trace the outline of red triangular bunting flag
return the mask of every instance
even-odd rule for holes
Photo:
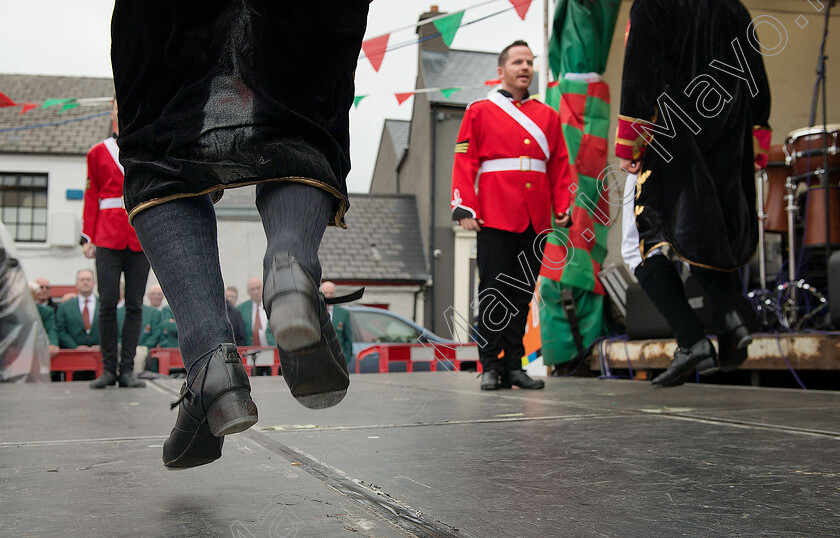
[[[30,110],[39,106],[37,103],[32,103],[27,102],[23,103],[22,108],[20,113],[21,115]]]
[[[559,81],[552,81],[547,84],[548,89],[549,88],[552,88],[557,86],[559,85]]]
[[[16,102],[15,104],[9,97],[2,93],[0,93],[0,108],[5,107],[7,107],[16,106]]]
[[[404,103],[407,99],[414,95],[414,92],[407,92],[405,93],[395,93],[395,96],[397,100],[400,105]]]
[[[390,33],[363,41],[362,48],[365,54],[375,71],[379,71],[386,51]]]
[[[485,86],[494,86],[498,84],[501,84],[501,79],[489,79],[491,80],[486,80],[484,83]]]
[[[529,9],[532,0],[510,0],[511,4],[513,4],[515,10],[522,20],[525,20],[527,12]]]

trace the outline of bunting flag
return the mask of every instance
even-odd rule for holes
[[[24,101],[20,114],[22,115],[26,112],[30,110],[39,106],[37,103],[25,102]]]
[[[386,51],[390,33],[363,41],[362,48],[366,56],[369,60],[373,68],[377,73],[380,68]]]
[[[62,106],[75,100],[68,98],[60,99],[52,98],[50,99],[46,99],[42,106],[43,110],[54,106],[62,105]]]
[[[368,95],[358,95],[354,97],[354,107],[358,107],[359,103]]]
[[[16,105],[16,103],[9,98],[9,97],[2,93],[0,93],[0,108],[5,107],[17,106]]]
[[[528,11],[532,0],[509,0],[514,7],[516,12],[521,19],[524,20]]]
[[[394,94],[397,101],[400,105],[404,103],[407,99],[414,95],[414,92],[405,92],[403,93],[396,93]]]
[[[60,114],[68,110],[70,110],[79,106],[79,103],[74,99],[63,104],[62,108],[59,110],[59,114]]]
[[[489,79],[491,80],[486,80],[484,83],[485,86],[494,86],[502,83],[501,79]]]
[[[455,87],[453,88],[445,88],[440,90],[441,94],[447,99],[449,99],[452,94],[460,90],[460,88]]]
[[[435,27],[441,35],[441,37],[447,47],[450,47],[464,15],[464,10],[436,20],[433,23]]]

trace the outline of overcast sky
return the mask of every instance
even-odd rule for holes
[[[0,24],[0,73],[111,77],[109,29],[113,0],[30,0],[26,2],[4,2]],[[347,180],[350,192],[367,192],[374,166],[384,118],[410,119],[413,98],[398,106],[393,93],[414,90],[417,65],[417,46],[413,45],[386,53],[380,72],[375,72],[365,58],[360,61],[356,74],[357,94],[370,94],[351,114],[351,155],[354,167]],[[527,39],[536,53],[542,49],[542,1],[534,0],[524,22],[511,10],[483,21],[460,28],[451,47],[459,49],[497,51],[516,39]],[[371,5],[366,39],[412,25],[433,4],[437,4],[441,11],[453,12],[479,4],[486,0],[374,0]],[[510,7],[509,0],[496,0],[465,12],[462,24]],[[415,37],[413,28],[392,33],[389,44],[403,43]],[[492,71],[476,84],[497,76]],[[53,97],[103,97],[99,96],[69,96],[57,95]]]

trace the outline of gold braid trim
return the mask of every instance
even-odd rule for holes
[[[151,207],[174,200],[204,195],[227,189],[255,185],[260,183],[273,182],[288,182],[301,183],[319,188],[326,191],[331,194],[339,200],[339,208],[332,224],[343,229],[347,229],[347,225],[343,222],[347,207],[347,202],[338,190],[322,182],[310,178],[289,176],[291,177],[276,178],[240,183],[233,185],[221,185],[212,187],[196,193],[180,193],[153,199],[143,202],[132,209],[128,216],[130,225],[133,218],[140,212]]]

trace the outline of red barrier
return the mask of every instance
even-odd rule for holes
[[[103,373],[104,369],[100,352],[94,351],[61,350],[56,356],[51,359],[51,371],[64,373],[67,381],[73,381],[74,373],[82,371],[94,372],[97,378]]]
[[[378,353],[379,359],[378,373],[385,373],[396,371],[414,372],[416,363],[424,363],[429,367],[422,371],[460,371],[462,362],[474,362],[479,373],[482,370],[478,355],[478,346],[474,343],[430,344],[377,344],[360,352],[356,358],[355,373],[360,373],[360,365],[364,358]]]
[[[97,351],[83,351],[63,349],[51,361],[51,371],[65,373],[67,381],[72,381],[74,372],[85,371],[94,372],[97,378],[104,372],[101,353]],[[249,376],[255,367],[269,367],[272,375],[279,375],[280,365],[279,354],[276,348],[260,347],[239,347],[238,349]],[[158,370],[161,375],[168,375],[172,369],[184,369],[184,367],[179,348],[151,348],[148,355],[157,359],[158,363]],[[264,353],[268,350],[274,353]]]

